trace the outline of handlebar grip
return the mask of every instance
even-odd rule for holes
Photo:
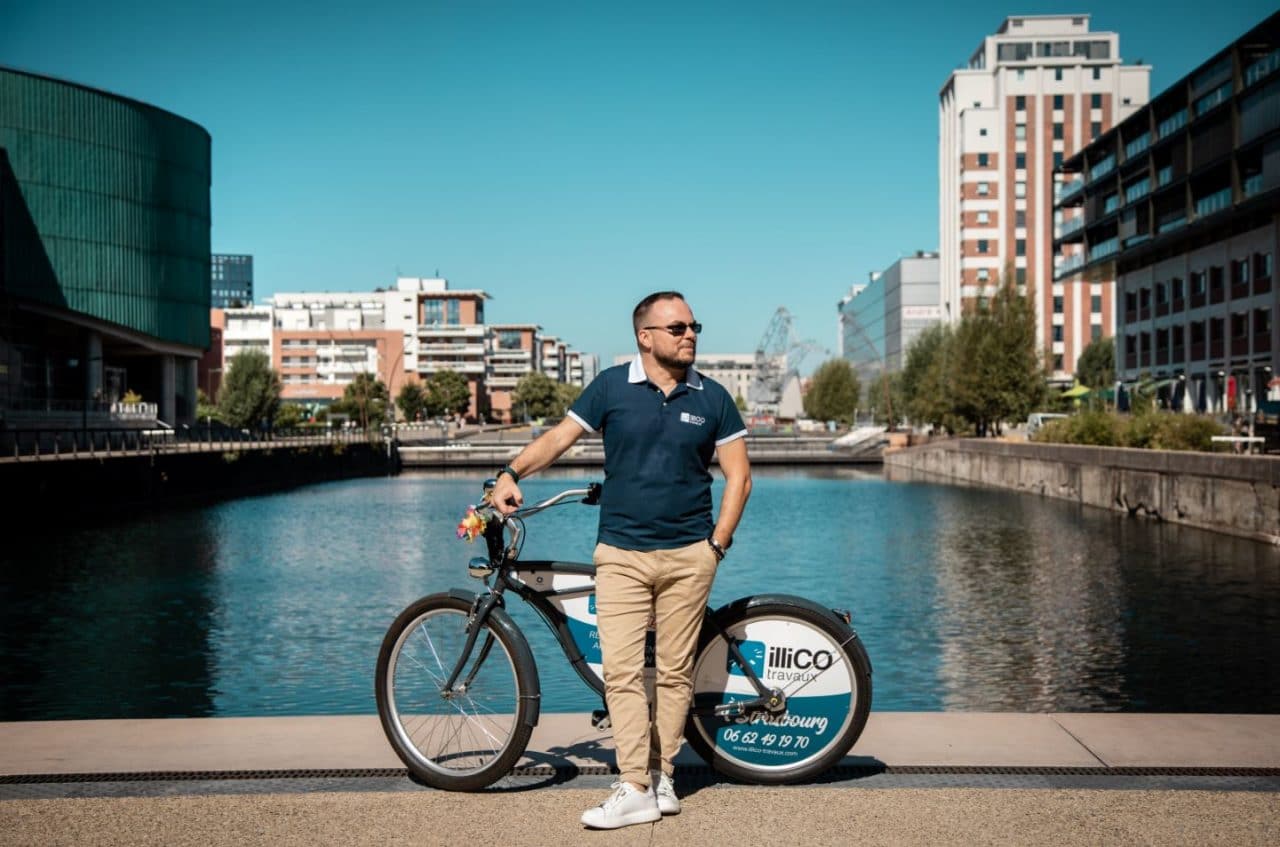
[[[598,505],[600,497],[602,493],[602,483],[588,483],[588,492],[586,496],[581,502],[586,505]]]

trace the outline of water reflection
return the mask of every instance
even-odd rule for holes
[[[889,483],[876,474],[835,470],[819,472],[759,472],[747,515],[712,592],[715,605],[750,593],[791,592],[851,610],[874,663],[877,710],[1080,710],[1280,712],[1280,549],[1187,528],[1137,521],[1034,496],[918,483]],[[0,578],[0,719],[372,713],[374,663],[382,635],[395,614],[417,596],[454,587],[479,588],[465,573],[465,559],[481,551],[454,538],[455,522],[478,491],[474,474],[346,481],[49,537],[17,539],[5,550]],[[508,607],[530,638],[544,685],[544,710],[586,710],[598,705],[571,671],[543,623],[521,603]],[[524,557],[590,561],[597,512],[572,504],[532,518]],[[567,472],[528,480],[525,495],[535,500],[587,479]]]

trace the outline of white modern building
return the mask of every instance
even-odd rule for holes
[[[838,305],[838,354],[850,362],[864,385],[878,376],[883,370],[898,371],[902,369],[909,346],[923,330],[942,319],[942,309],[939,304],[939,258],[936,252],[918,251],[913,255],[901,258],[884,271],[871,273],[868,283],[854,285]]]
[[[966,67],[953,72],[941,89],[939,106],[940,244],[940,303],[943,320],[955,321],[980,298],[992,295],[1003,274],[1010,271],[1034,302],[1044,349],[1051,351],[1054,377],[1068,380],[1079,355],[1095,334],[1113,334],[1114,281],[1097,277],[1076,285],[1054,282],[1054,168],[1143,106],[1149,99],[1150,66],[1122,63],[1118,33],[1089,31],[1089,15],[1011,16],[975,50]]]

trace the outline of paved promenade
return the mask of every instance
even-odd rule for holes
[[[710,774],[688,750],[678,762],[677,787],[685,798],[685,812],[659,823],[610,832],[584,831],[577,816],[607,793],[613,756],[610,738],[592,729],[586,715],[544,714],[520,773],[486,793],[456,794],[422,788],[405,778],[374,717],[251,718],[0,723],[0,845],[88,844],[421,844],[676,845],[763,841],[793,844],[1280,844],[1280,715],[876,713],[843,766],[814,785],[767,788],[735,785]]]

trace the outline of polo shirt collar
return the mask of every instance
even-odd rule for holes
[[[628,374],[628,383],[643,383],[649,380],[644,370],[641,356],[637,353],[631,362]],[[704,386],[700,374],[691,366],[686,372],[685,385],[694,390],[703,390]]]

